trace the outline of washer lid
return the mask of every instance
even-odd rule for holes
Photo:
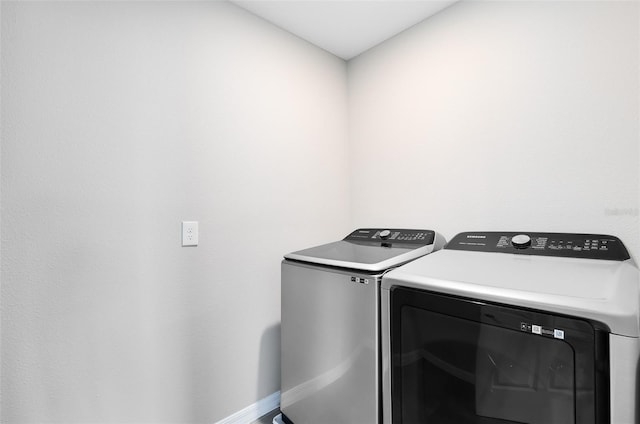
[[[374,272],[386,270],[432,252],[437,243],[442,238],[433,231],[409,229],[368,229],[357,229],[342,240],[291,253],[283,256],[287,259],[316,264]]]

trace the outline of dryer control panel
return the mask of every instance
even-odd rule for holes
[[[616,236],[592,234],[512,232],[465,232],[457,235],[448,243],[445,249],[490,252],[497,252],[529,255],[548,256],[624,261],[630,258],[628,251],[622,242]]]
[[[354,231],[343,240],[353,242],[361,242],[376,245],[397,245],[401,244],[418,245],[429,245],[434,243],[435,236],[435,232],[430,230],[412,229],[369,228],[362,228]]]

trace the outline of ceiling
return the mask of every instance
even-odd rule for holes
[[[322,48],[343,59],[348,60],[420,22],[456,2],[457,0],[282,0],[231,0],[237,5],[289,32]]]

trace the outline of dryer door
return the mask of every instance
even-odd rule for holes
[[[587,321],[433,293],[395,286],[391,291],[391,381],[393,423],[455,424],[496,424],[517,423],[540,424],[597,424],[609,422],[608,355],[608,339],[606,331]]]

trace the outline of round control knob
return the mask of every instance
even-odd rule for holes
[[[530,236],[522,234],[514,236],[511,240],[511,243],[515,248],[520,249],[524,249],[530,246],[531,244],[531,240]]]
[[[391,231],[389,230],[384,230],[380,232],[379,235],[381,239],[386,239],[391,235]]]

